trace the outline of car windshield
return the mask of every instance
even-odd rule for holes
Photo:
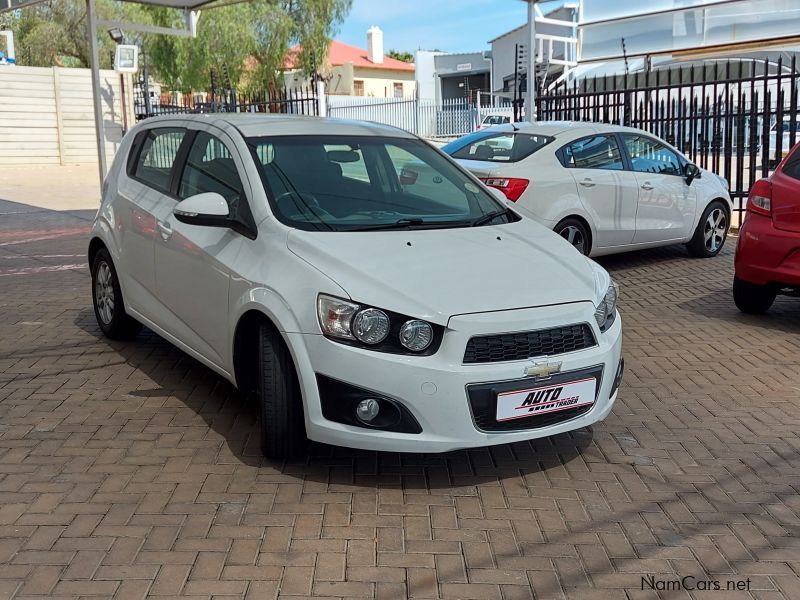
[[[473,179],[436,150],[421,140],[373,136],[279,136],[247,139],[258,167],[274,213],[281,222],[299,229],[314,231],[358,231],[399,228],[434,228],[497,224],[518,219]]]
[[[500,162],[516,162],[528,157],[552,141],[552,137],[531,133],[508,131],[510,132],[484,133],[477,133],[466,136],[443,147],[442,150],[454,158],[461,159]]]

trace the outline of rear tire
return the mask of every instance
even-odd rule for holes
[[[260,328],[259,343],[259,387],[261,410],[261,445],[263,454],[270,459],[280,459],[289,458],[298,454],[304,449],[307,442],[304,423],[303,402],[297,375],[290,352],[280,335],[270,324],[262,324]]]
[[[583,222],[575,218],[566,218],[557,224],[554,231],[569,242],[582,254],[588,256],[591,249],[591,243],[589,230]]]
[[[716,200],[710,203],[703,212],[692,239],[686,245],[687,249],[692,256],[700,258],[708,258],[716,256],[721,250],[727,238],[729,219],[727,208],[721,201]]]
[[[747,314],[764,314],[773,304],[777,294],[775,289],[771,286],[767,285],[759,285],[747,282],[736,277],[734,277],[733,290],[734,301],[738,309]]]
[[[94,310],[97,322],[104,335],[115,340],[131,340],[142,330],[142,324],[126,314],[121,290],[116,270],[109,254],[106,248],[102,248],[97,251],[92,263],[92,293]]]

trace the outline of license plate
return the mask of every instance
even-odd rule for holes
[[[497,393],[496,421],[504,421],[551,413],[593,404],[596,391],[596,378],[588,378],[582,380],[507,392]]]

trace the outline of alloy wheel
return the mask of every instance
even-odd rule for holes
[[[103,323],[107,325],[111,323],[114,315],[114,299],[113,276],[110,267],[106,262],[101,262],[98,266],[95,279],[95,295],[97,311]]]
[[[577,227],[569,225],[559,231],[559,235],[564,238],[578,250],[581,254],[585,254],[585,247],[586,241],[583,232]]]
[[[727,231],[727,218],[723,208],[715,208],[708,215],[704,228],[704,241],[706,249],[713,254],[718,251],[722,245]]]

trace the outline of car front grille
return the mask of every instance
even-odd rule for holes
[[[585,349],[597,345],[594,335],[588,324],[583,323],[548,329],[474,337],[468,341],[463,362],[466,364],[489,363],[519,360],[541,356],[552,356]]]

